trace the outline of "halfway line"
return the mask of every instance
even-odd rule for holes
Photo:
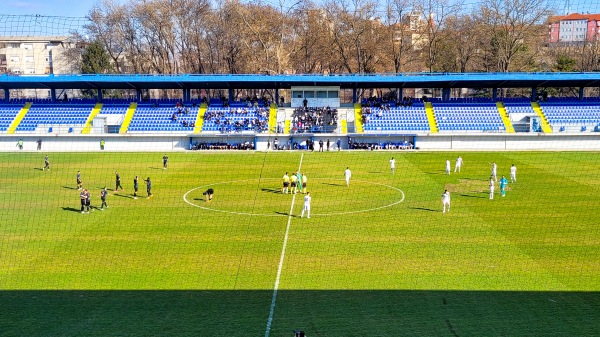
[[[276,301],[280,279],[282,269],[284,260],[285,254],[291,222],[293,209],[295,202],[295,198],[296,194],[293,194],[292,202],[290,208],[284,240],[281,254],[276,277],[270,310],[269,316],[265,333],[265,337],[269,337],[273,319]],[[303,153],[302,153],[299,165],[298,173],[301,169],[303,158]]]

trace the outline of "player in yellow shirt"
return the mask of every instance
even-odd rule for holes
[[[301,187],[302,193],[306,194],[307,193],[306,188],[307,190],[307,177],[304,173],[302,176],[302,183]]]
[[[298,188],[298,177],[295,175],[297,174],[292,174],[290,178],[291,181],[290,186],[290,193],[295,194],[297,193]]]
[[[290,181],[290,176],[289,178],[288,173],[287,171],[283,177],[283,183],[282,192],[283,194],[287,194],[288,192],[288,188]]]

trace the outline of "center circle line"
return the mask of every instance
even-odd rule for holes
[[[290,216],[285,214],[276,214],[254,213],[230,211],[205,207],[191,202],[186,198],[189,194],[197,190],[212,186],[231,183],[235,183],[253,180],[280,180],[277,178],[252,178],[248,179],[245,179],[212,183],[193,188],[187,191],[183,196],[183,200],[188,204],[192,206],[207,210],[212,211],[230,214],[256,216],[273,217]],[[399,192],[402,194],[401,199],[390,204],[367,209],[343,212],[321,213],[313,213],[312,216],[324,216],[345,215],[369,212],[391,207],[404,202],[405,198],[404,192],[399,188],[385,184],[370,181],[358,180],[353,180],[351,181],[383,186]],[[344,181],[344,179],[330,178],[312,178],[312,180],[337,180]]]

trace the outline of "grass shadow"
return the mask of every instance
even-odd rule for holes
[[[134,196],[132,195],[119,194],[113,193],[112,196],[122,197],[123,198],[134,199]]]
[[[63,207],[61,208],[65,211],[68,211],[80,213],[81,211],[82,210],[71,207]]]
[[[409,209],[419,210],[424,211],[433,212],[437,212],[437,210],[432,209],[428,208],[418,207],[409,207]]]
[[[281,190],[279,189],[265,188],[260,189],[264,192],[275,193],[281,193]]]
[[[343,184],[331,183],[324,182],[320,182],[320,184],[323,184],[333,186],[344,186]]]
[[[487,197],[483,196],[473,195],[464,194],[460,194],[460,196],[464,197],[475,198],[479,198],[483,199]]]
[[[304,330],[308,336],[346,337],[354,336],[403,336],[600,336],[600,292],[539,291],[465,291],[439,290],[279,290],[270,332],[271,336],[291,336],[294,329]],[[265,334],[265,323],[273,295],[273,290],[119,290],[105,291],[83,290],[2,290],[0,294],[0,324],[3,336],[103,336],[259,336]]]

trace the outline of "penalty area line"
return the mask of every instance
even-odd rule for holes
[[[273,319],[277,296],[280,280],[286,249],[289,233],[295,200],[296,194],[293,194],[292,201],[290,208],[283,244],[276,277],[269,315],[266,328],[265,337],[269,337]],[[303,159],[303,153],[302,153],[298,169],[300,173]]]

